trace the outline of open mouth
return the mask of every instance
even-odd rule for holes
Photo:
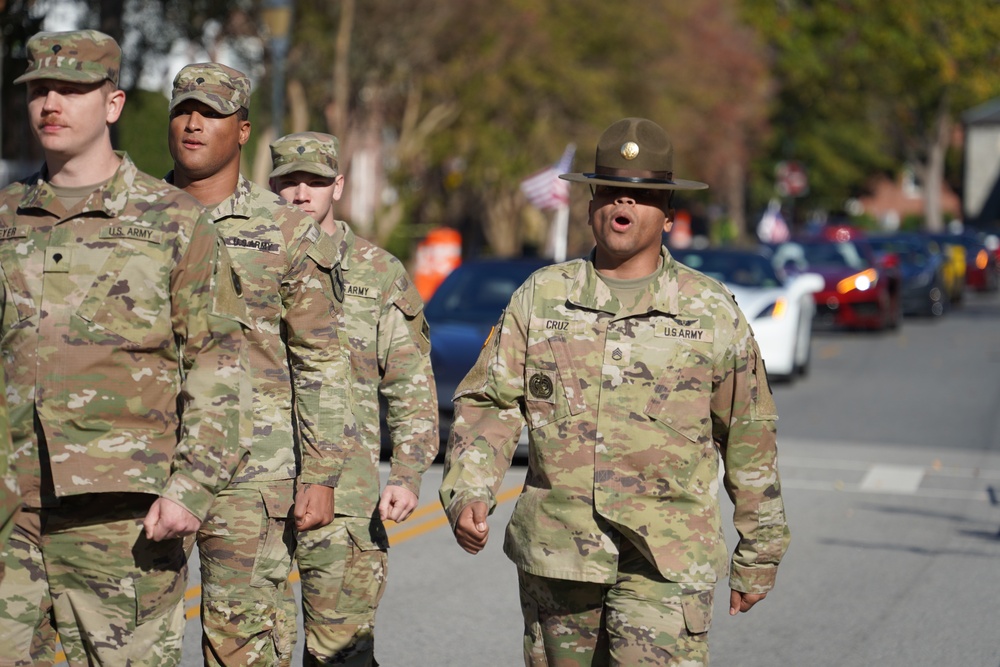
[[[633,222],[632,217],[624,212],[616,212],[616,214],[611,217],[611,226],[614,231],[624,231],[628,229]]]

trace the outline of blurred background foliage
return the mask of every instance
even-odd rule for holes
[[[435,225],[461,229],[469,253],[513,255],[544,243],[547,216],[529,206],[517,187],[525,176],[556,162],[569,142],[579,146],[573,171],[592,169],[595,140],[606,126],[623,116],[646,116],[664,125],[674,140],[676,176],[710,182],[711,189],[676,203],[695,212],[712,236],[746,241],[762,209],[775,194],[775,165],[791,159],[807,166],[810,190],[794,202],[795,222],[843,209],[846,200],[864,193],[875,175],[895,177],[910,168],[922,183],[961,183],[956,133],[960,113],[1000,94],[1000,2],[989,0],[719,0],[679,3],[666,0],[363,0],[89,0],[83,25],[114,34],[125,47],[124,88],[135,88],[141,77],[189,41],[213,57],[223,43],[260,68],[255,77],[252,142],[245,150],[245,171],[259,181],[267,178],[267,144],[273,137],[272,62],[263,10],[283,5],[292,10],[280,132],[319,130],[339,135],[349,186],[337,212],[361,233],[406,257],[413,241]],[[0,27],[3,31],[4,158],[37,157],[17,116],[24,100],[9,82],[23,70],[23,44],[53,1],[0,0]],[[161,93],[132,90],[115,141],[152,174],[162,174],[171,165],[166,150],[166,102]],[[578,252],[590,246],[584,223],[589,192],[573,185],[570,248]],[[935,230],[943,225],[939,202],[930,194],[923,224]]]

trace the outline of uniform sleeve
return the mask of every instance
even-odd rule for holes
[[[6,398],[6,389],[2,369],[0,369],[0,551],[2,551],[13,528],[15,514],[20,504],[20,496],[16,478],[10,467],[10,457],[12,453],[12,447]],[[0,580],[3,579],[4,565],[0,560]]]
[[[527,310],[522,302],[525,292],[522,287],[514,296],[488,338],[473,368],[460,384],[455,395],[455,418],[449,438],[440,499],[453,528],[463,509],[472,502],[484,501],[492,512],[496,504],[495,496],[509,467],[524,425],[523,412],[525,351],[527,346],[527,319],[522,314]]]
[[[423,312],[423,301],[401,266],[400,275],[394,283],[395,288],[390,303],[381,311],[378,326],[377,347],[381,376],[380,391],[387,401],[387,422],[392,449],[391,471],[387,484],[402,486],[419,496],[421,477],[433,462],[439,450],[438,402],[430,356],[429,328]]]
[[[250,402],[251,392],[247,359],[248,351],[244,328],[249,320],[242,297],[242,291],[227,252],[208,218],[202,216],[193,227],[191,239],[172,276],[172,323],[181,349],[183,376],[180,398],[181,427],[170,476],[162,495],[180,504],[201,519],[205,517],[214,498],[229,482],[247,452],[251,425]]]
[[[785,516],[777,464],[776,433],[777,414],[758,348],[748,325],[740,315],[733,338],[722,354],[716,377],[717,389],[712,398],[713,435],[720,447],[724,468],[724,486],[735,507],[734,524],[740,538],[732,558],[730,584],[732,589],[746,593],[765,593],[773,588],[778,565],[789,544],[790,535]]]
[[[282,284],[285,330],[294,390],[301,461],[300,482],[334,487],[338,484],[346,456],[367,454],[363,449],[359,431],[353,417],[349,350],[340,337],[345,332],[343,302],[344,295],[338,247],[309,218],[305,218],[298,240],[290,249],[291,270]]]

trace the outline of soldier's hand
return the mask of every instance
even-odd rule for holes
[[[399,485],[389,485],[383,491],[378,508],[382,521],[390,520],[400,523],[406,520],[417,506],[418,498],[413,492]]]
[[[469,553],[475,555],[484,548],[488,540],[489,528],[486,522],[488,511],[487,505],[481,501],[476,501],[465,507],[460,514],[455,527],[455,536],[459,545]]]
[[[297,489],[293,513],[296,530],[305,531],[322,527],[327,525],[334,519],[334,489],[320,484],[305,484]]]
[[[741,612],[747,612],[758,602],[762,600],[766,597],[766,593],[760,594],[752,594],[731,590],[730,607],[730,615],[735,615]]]
[[[153,502],[143,522],[146,538],[152,541],[159,541],[181,537],[196,533],[202,522],[193,514],[175,501],[162,497]]]

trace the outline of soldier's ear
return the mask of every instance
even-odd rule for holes
[[[665,211],[665,217],[663,225],[663,231],[668,232],[671,230],[674,218],[674,209],[670,208]]]
[[[248,120],[242,120],[240,121],[239,145],[242,146],[246,144],[249,139],[251,130],[251,122]]]
[[[106,121],[109,125],[117,122],[122,112],[126,96],[125,92],[116,88],[107,94],[106,100],[107,110]]]

